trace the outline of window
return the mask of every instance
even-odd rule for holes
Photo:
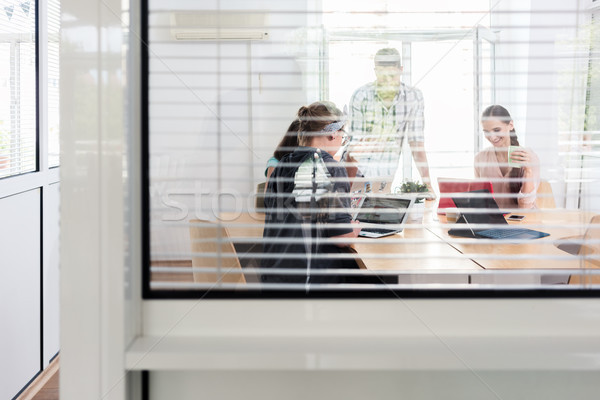
[[[580,202],[584,208],[593,204],[600,195],[596,184],[599,177],[598,172],[600,165],[600,120],[598,116],[600,109],[600,69],[598,40],[600,40],[598,5],[591,10],[589,27],[583,33],[586,37],[585,43],[589,50],[589,61],[586,66],[587,73],[586,79],[584,128],[580,136],[575,138],[575,142],[578,143],[580,151],[576,155],[580,162],[581,168],[581,181],[579,188],[581,193]]]
[[[473,157],[483,144],[481,140],[473,140],[479,136],[478,124],[474,125],[483,104],[492,104],[494,89],[490,82],[484,81],[492,75],[491,50],[494,44],[481,38],[483,32],[488,33],[484,26],[476,29],[452,30],[392,31],[386,34],[379,30],[341,31],[332,30],[327,33],[328,42],[327,63],[329,80],[326,86],[329,98],[337,104],[348,104],[356,85],[356,76],[375,78],[373,70],[373,56],[380,48],[387,47],[403,49],[403,83],[415,82],[427,100],[425,118],[427,125],[425,141],[428,145],[431,179],[450,176],[465,178],[471,177],[473,167]],[[409,151],[404,151],[393,185],[397,189],[403,181],[421,179]],[[454,121],[455,127],[452,135],[448,135],[448,121]],[[440,82],[444,82],[444,91],[439,94]],[[464,144],[470,142],[472,146],[467,148]],[[479,103],[479,107],[471,107],[475,103]]]
[[[48,151],[48,123],[54,125],[54,142],[57,142],[58,86],[58,37],[59,27],[58,0],[41,1],[27,0],[6,0],[0,4],[0,206],[4,236],[0,243],[0,251],[3,255],[3,302],[19,306],[5,308],[6,324],[15,328],[4,332],[1,341],[10,344],[12,355],[4,358],[12,363],[3,362],[0,367],[7,375],[0,390],[0,398],[13,398],[46,367],[59,351],[59,270],[58,266],[59,228],[59,168],[50,169],[49,165],[58,166],[57,146]],[[52,161],[48,156],[51,152],[55,154]]]
[[[581,147],[572,150],[570,139],[584,130],[584,114],[589,132],[594,112],[585,113],[580,103],[587,90],[587,108],[594,107],[595,83],[586,81],[589,68],[581,68],[578,37],[585,28],[575,22],[587,11],[557,2],[540,9],[516,9],[469,0],[454,2],[432,1],[424,5],[406,1],[347,1],[238,2],[221,0],[218,7],[194,8],[184,1],[166,4],[149,0],[144,85],[148,189],[146,196],[145,288],[147,297],[191,296],[338,295],[359,296],[403,291],[455,291],[579,289],[574,283],[591,283],[597,263],[598,197],[581,192],[581,182],[597,183],[598,178],[582,176]],[[348,104],[348,111],[328,122],[351,121],[345,128],[353,138],[347,153],[357,158],[359,173],[340,194],[335,183],[345,179],[324,154],[298,160],[298,170],[276,170],[283,193],[272,184],[265,189],[267,162],[301,107],[317,101],[333,101],[341,111]],[[382,53],[401,77],[391,96],[374,72],[378,50],[396,49]],[[398,232],[381,238],[345,237],[354,215],[365,229],[388,221]],[[292,202],[296,220],[276,220],[287,208],[274,211],[278,194]],[[359,87],[377,81],[366,93],[361,107],[349,103]],[[343,142],[341,131],[320,128],[318,137]],[[365,159],[381,171],[383,164],[391,173],[366,174]],[[493,104],[503,105],[511,116],[500,115],[497,107],[487,117],[481,114]],[[522,236],[505,239],[489,236],[517,230]],[[299,211],[304,200],[308,211],[318,205],[319,217]],[[359,113],[363,129],[353,124]],[[286,178],[296,186],[283,189]],[[370,212],[360,212],[365,203]]]
[[[0,59],[3,65],[0,69],[0,85],[2,89],[0,95],[0,177],[16,175],[36,170],[36,85],[37,81],[36,64],[36,23],[35,2],[25,1],[20,3],[14,2],[4,7],[0,16]]]
[[[47,21],[48,19],[48,37],[47,41],[48,45],[47,55],[48,59],[47,66],[48,96],[48,163],[49,167],[58,167],[60,162],[59,157],[59,78],[60,71],[59,60],[60,8],[60,2],[57,0],[49,0],[47,4],[48,10]]]

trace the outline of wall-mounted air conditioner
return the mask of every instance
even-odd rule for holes
[[[266,14],[261,12],[231,12],[193,11],[185,12],[180,11],[172,13],[170,18],[171,28],[170,30],[172,39],[177,41],[228,40],[263,40],[268,38],[268,33],[266,29]]]

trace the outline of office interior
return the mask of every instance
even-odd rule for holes
[[[557,247],[572,242],[594,246],[592,217],[599,214],[597,20],[599,5],[593,0],[415,2],[383,0],[370,2],[323,0],[174,2],[136,1],[6,1],[2,51],[3,111],[0,133],[9,132],[10,168],[0,170],[0,211],[5,229],[1,241],[6,276],[1,289],[7,324],[3,334],[2,397],[16,398],[60,356],[60,398],[154,399],[324,397],[489,398],[592,398],[598,391],[598,303],[594,283],[594,254],[572,254]],[[480,124],[480,113],[488,104],[502,104],[511,111],[521,142],[536,151],[554,206],[527,213],[523,222],[552,235],[508,256],[503,247],[478,245],[447,237],[448,225],[432,203],[419,220],[408,221],[401,236],[354,243],[368,270],[398,276],[398,288],[376,297],[359,288],[316,296],[285,288],[276,296],[247,293],[260,283],[248,272],[242,288],[194,280],[191,219],[218,221],[243,242],[260,236],[262,223],[255,202],[267,161],[299,106],[326,99],[344,107],[355,89],[373,79],[373,53],[383,47],[397,47],[403,55],[403,82],[420,89],[425,99],[425,140],[434,190],[439,178],[472,179],[474,155],[487,146]],[[420,177],[405,142],[394,186]],[[506,268],[503,263],[517,260],[526,268]],[[25,31],[9,32],[17,21]]]

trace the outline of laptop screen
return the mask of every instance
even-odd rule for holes
[[[467,180],[444,178],[438,178],[438,182],[440,194],[440,198],[438,206],[438,213],[444,214],[446,208],[457,207],[459,206],[454,202],[452,197],[461,192],[468,192],[482,190],[487,190],[491,193],[493,193],[493,187],[491,181]]]
[[[411,200],[403,198],[377,197],[372,197],[368,196],[364,200],[356,219],[361,222],[383,224],[402,224],[407,212],[410,205]]]
[[[452,198],[457,207],[458,207],[469,223],[482,224],[506,224],[503,214],[490,192],[485,189],[466,192],[464,192],[459,196]]]

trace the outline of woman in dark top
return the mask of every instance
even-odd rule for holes
[[[284,136],[280,141],[275,150],[272,157],[267,161],[265,172],[265,176],[268,182],[268,180],[278,162],[282,159],[282,157],[293,152],[298,146],[298,132],[300,125],[300,121],[296,118],[290,125],[287,130]]]
[[[353,259],[335,258],[336,254],[347,254],[348,243],[337,239],[355,239],[360,231],[359,225],[346,210],[350,209],[349,191],[350,187],[346,170],[333,157],[345,140],[344,124],[346,119],[333,103],[317,102],[299,109],[297,118],[300,122],[298,138],[299,146],[293,153],[284,156],[276,166],[268,182],[265,200],[266,211],[263,248],[265,255],[261,264],[262,268],[288,269],[297,273],[293,274],[262,272],[262,281],[274,283],[339,283],[353,280],[334,273],[324,275],[314,274],[314,270],[358,268]]]

